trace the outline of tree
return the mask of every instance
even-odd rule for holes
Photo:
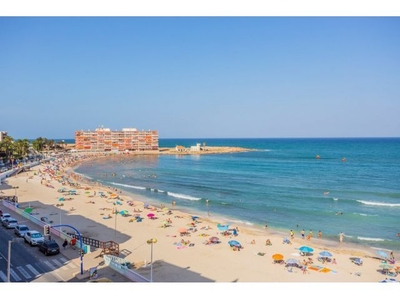
[[[14,139],[10,136],[6,136],[0,143],[0,151],[3,151],[5,154],[7,161],[13,153],[14,151]]]
[[[25,157],[29,152],[30,143],[29,142],[27,139],[19,139],[21,140],[17,140],[14,144],[14,156],[19,159]]]

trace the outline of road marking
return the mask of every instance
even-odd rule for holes
[[[18,266],[17,269],[26,279],[28,279],[32,278],[25,270],[22,266]]]
[[[26,266],[35,276],[36,277],[40,275],[40,274],[32,265],[28,264]]]
[[[43,261],[43,263],[47,265],[51,270],[55,270],[55,267],[48,261]]]
[[[55,264],[59,267],[64,270],[68,270],[68,267],[65,266],[60,262],[56,259],[51,260],[55,263],[53,264]]]
[[[18,275],[12,268],[10,271],[11,278],[12,276],[15,280],[16,281],[20,281],[22,280]]]
[[[3,282],[7,282],[7,277],[1,270],[0,273],[0,280],[1,278]]]

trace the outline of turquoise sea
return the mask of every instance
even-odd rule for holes
[[[176,201],[176,208],[204,217],[209,213],[211,217],[226,223],[245,224],[262,228],[267,221],[269,229],[287,233],[292,229],[298,237],[303,228],[307,233],[312,230],[315,238],[320,229],[327,242],[337,243],[341,231],[345,236],[345,242],[360,246],[400,251],[400,239],[397,235],[400,230],[400,138],[372,138],[288,139],[160,139],[159,147],[191,146],[200,143],[210,146],[237,146],[256,150],[243,153],[196,155],[145,155],[129,156],[121,155],[112,159],[101,159],[82,163],[75,171],[106,186],[116,187],[127,193],[136,195],[150,204],[171,206],[171,201]]]

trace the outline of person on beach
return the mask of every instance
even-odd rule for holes
[[[318,233],[318,238],[322,238],[322,234],[321,229]]]
[[[291,239],[294,239],[294,233],[292,229],[290,232]]]
[[[390,259],[391,261],[395,261],[395,258],[392,250],[390,254]]]
[[[302,239],[306,238],[305,237],[305,233],[304,228],[301,232]]]
[[[343,238],[344,236],[342,231],[339,236],[340,243],[344,242],[343,241]]]

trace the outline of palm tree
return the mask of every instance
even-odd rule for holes
[[[3,151],[7,160],[9,159],[14,150],[14,139],[10,136],[6,136],[0,143],[0,151]]]
[[[33,141],[32,146],[33,144],[33,149],[40,152],[41,151],[43,151],[45,145],[46,139],[41,137],[37,138],[37,139]]]
[[[30,145],[29,141],[26,139],[19,139],[21,140],[17,140],[14,144],[14,153],[15,157],[20,159],[21,158],[25,157],[28,154]]]

